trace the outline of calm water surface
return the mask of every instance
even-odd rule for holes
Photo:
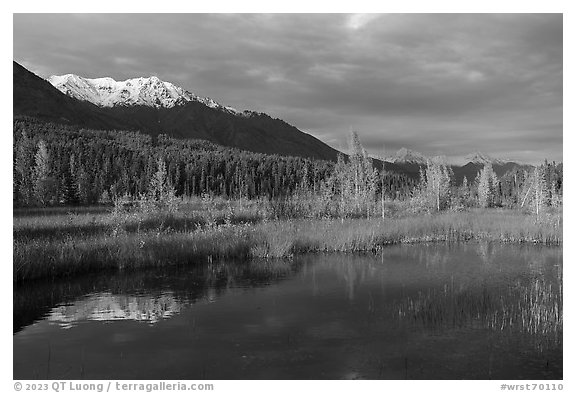
[[[562,249],[531,246],[476,244],[452,245],[393,245],[377,255],[309,255],[289,261],[239,262],[216,262],[194,267],[92,276],[61,282],[21,287],[14,290],[14,379],[310,379],[562,379]]]

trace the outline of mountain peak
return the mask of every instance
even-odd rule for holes
[[[110,77],[95,78],[91,79],[72,74],[50,76],[48,80],[52,85],[65,94],[77,99],[90,102],[100,107],[131,106],[143,106],[171,108],[191,101],[199,102],[209,107],[233,114],[242,113],[233,108],[226,107],[207,97],[200,97],[184,89],[169,82],[165,82],[156,76],[134,78],[123,81],[117,81]]]
[[[476,164],[485,164],[489,163],[498,165],[502,165],[505,163],[501,160],[493,158],[487,154],[477,151],[473,153],[466,156],[465,159],[466,162]]]
[[[396,152],[394,156],[390,157],[390,161],[394,163],[405,163],[426,164],[429,158],[420,153],[403,147]]]

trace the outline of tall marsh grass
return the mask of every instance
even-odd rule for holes
[[[417,296],[409,297],[398,304],[396,314],[401,320],[430,329],[446,329],[466,327],[488,329],[492,331],[515,334],[522,333],[533,339],[537,346],[558,345],[562,343],[563,320],[562,295],[562,279],[561,274],[556,282],[547,280],[542,277],[535,277],[527,283],[518,282],[505,288],[488,288],[486,285],[460,288],[446,283],[443,288],[419,292]]]
[[[476,240],[520,243],[525,242],[553,245],[562,244],[562,233],[561,224],[554,219],[535,221],[533,216],[510,213],[505,211],[495,212],[479,211],[468,212],[452,212],[435,215],[389,219],[306,220],[274,221],[260,224],[262,238],[269,252],[268,256],[281,257],[297,253],[316,251],[335,252],[375,251],[389,244],[440,241],[450,241],[454,242]]]
[[[187,232],[145,232],[132,234],[108,235],[92,237],[69,237],[61,239],[37,239],[29,241],[14,241],[14,280],[19,281],[54,276],[67,276],[94,271],[116,269],[120,270],[194,263],[210,258],[225,258],[246,259],[250,254],[250,248],[253,243],[251,229],[241,225],[226,227],[222,226],[214,230],[199,230]]]
[[[509,210],[481,210],[367,219],[326,219],[314,218],[274,220],[266,208],[266,201],[231,201],[207,197],[184,201],[175,212],[154,211],[150,212],[131,211],[102,214],[82,214],[80,210],[70,214],[33,216],[19,215],[14,217],[13,278],[15,282],[44,277],[66,276],[105,269],[129,269],[177,264],[188,264],[209,258],[283,258],[307,252],[337,252],[376,251],[389,244],[438,241],[456,242],[474,240],[505,242],[525,242],[558,245],[562,243],[562,219],[560,214],[536,217]]]

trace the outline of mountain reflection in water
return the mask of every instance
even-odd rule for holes
[[[73,327],[74,323],[85,320],[100,321],[130,320],[137,321],[142,321],[150,323],[155,323],[162,319],[168,318],[180,312],[182,306],[171,293],[165,293],[161,294],[157,297],[116,295],[109,293],[101,293],[88,296],[71,304],[57,306],[52,309],[46,318],[47,321],[59,323],[62,328]]]
[[[101,321],[122,320],[144,321],[152,323],[175,315],[184,307],[200,301],[207,302],[213,301],[228,289],[234,287],[250,288],[268,285],[284,278],[297,268],[299,264],[289,261],[276,260],[253,263],[228,263],[220,262],[200,264],[187,268],[176,268],[117,273],[94,274],[53,282],[34,282],[16,289],[13,294],[14,310],[14,333],[39,320],[46,320],[60,323],[62,327],[71,327],[76,322],[87,320]]]

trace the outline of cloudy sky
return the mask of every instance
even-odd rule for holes
[[[281,118],[338,149],[345,149],[347,135],[351,129],[357,131],[365,147],[374,155],[390,154],[403,146],[430,155],[444,155],[455,161],[476,150],[501,158],[533,163],[545,159],[562,161],[562,14],[449,14],[277,14],[220,14],[58,15],[15,14],[14,19],[14,59],[40,76],[71,73],[90,78],[108,76],[118,80],[153,75],[234,108],[256,110]]]

